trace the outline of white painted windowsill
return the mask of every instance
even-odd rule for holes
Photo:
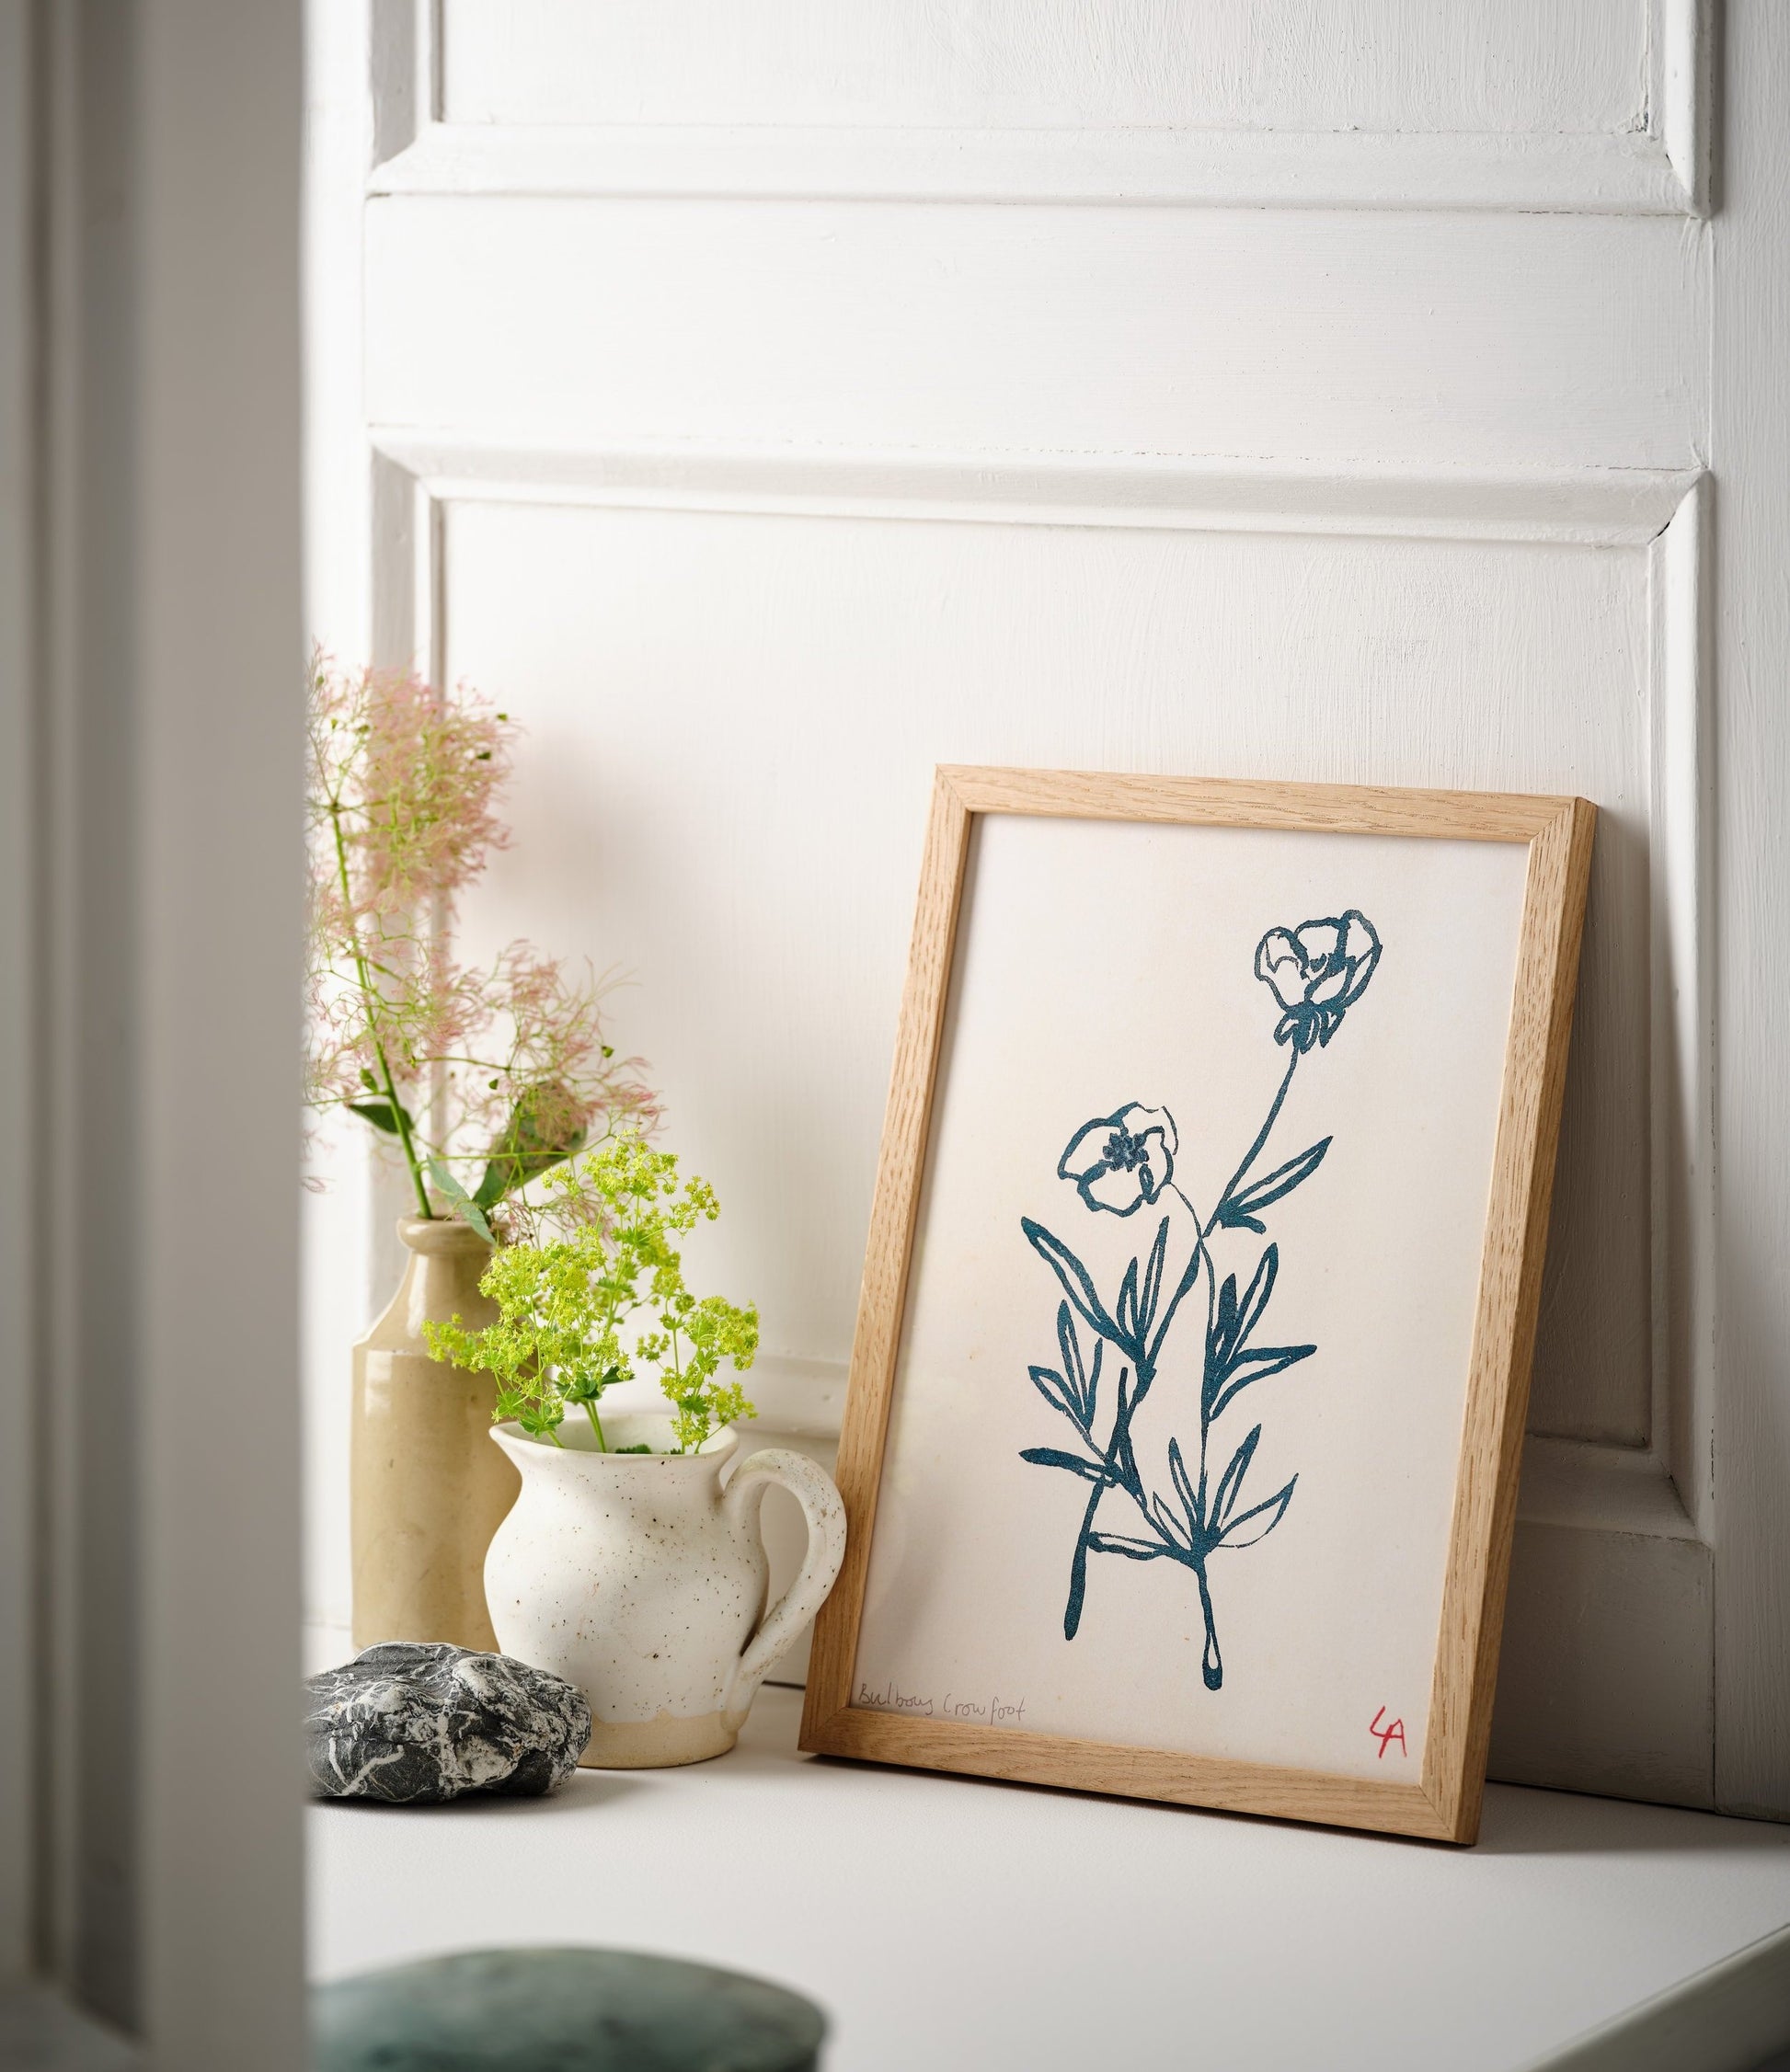
[[[734,1753],[683,1770],[580,1773],[547,1801],[476,1801],[428,1811],[334,1803],[315,1808],[311,1838],[311,1969],[323,1979],[453,1949],[522,1943],[595,1943],[681,1954],[763,1975],[811,1995],[832,2018],[827,2072],[1036,2072],[1150,2064],[1279,2072],[1753,2072],[1790,2041],[1790,1828],[1559,1792],[1492,1786],[1479,1847],[1467,1850],[801,1757],[795,1748],[801,1694],[767,1686]]]

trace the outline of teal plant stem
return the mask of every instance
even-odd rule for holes
[[[1064,1615],[1064,1638],[1073,1641],[1079,1627],[1084,1597],[1086,1571],[1091,1538],[1101,1500],[1109,1488],[1119,1485],[1122,1479],[1118,1464],[1123,1455],[1130,1417],[1148,1385],[1140,1371],[1140,1384],[1128,1407],[1125,1379],[1121,1372],[1116,1404],[1114,1431],[1102,1463],[1103,1472],[1091,1490],[1072,1561],[1070,1586]],[[1132,1491],[1138,1501],[1142,1503],[1141,1492]]]
[[[587,1400],[584,1406],[597,1439],[599,1450],[605,1453],[609,1451],[598,1412],[595,1400]]]
[[[1221,1688],[1222,1681],[1222,1665],[1216,1633],[1214,1610],[1207,1574],[1205,1559],[1201,1558],[1194,1566],[1203,1615],[1205,1636],[1202,1658],[1202,1679],[1209,1689],[1215,1690]]]
[[[1207,1574],[1208,1548],[1199,1545],[1194,1564],[1206,1632],[1202,1655],[1202,1678],[1208,1689],[1215,1690],[1222,1687],[1222,1668],[1216,1631],[1215,1618]],[[1213,1415],[1213,1398],[1206,1381],[1206,1362],[1202,1360],[1199,1452],[1199,1501],[1202,1524],[1210,1526],[1212,1521],[1208,1511],[1209,1442]],[[1227,1198],[1232,1189],[1239,1185],[1265,1142],[1298,1059],[1295,1051],[1268,1124],[1221,1199]],[[1203,1343],[1211,1347],[1215,1299],[1213,1289],[1216,1270],[1208,1278],[1206,1334]]]
[[[1255,1423],[1213,1482],[1211,1437],[1219,1417],[1243,1391],[1315,1355],[1316,1344],[1260,1345],[1252,1341],[1275,1288],[1280,1248],[1266,1243],[1240,1297],[1237,1274],[1226,1274],[1221,1288],[1210,1238],[1218,1231],[1245,1230],[1265,1237],[1263,1213],[1312,1177],[1331,1148],[1330,1135],[1252,1178],[1285,1106],[1301,1055],[1332,1039],[1380,960],[1381,939],[1364,915],[1351,908],[1345,915],[1268,931],[1256,944],[1256,976],[1272,989],[1280,1012],[1273,1040],[1291,1047],[1268,1111],[1208,1217],[1202,1219],[1173,1177],[1179,1139],[1172,1113],[1133,1100],[1081,1126],[1058,1162],[1058,1177],[1073,1182],[1085,1208],[1127,1217],[1172,1192],[1192,1220],[1196,1242],[1167,1301],[1162,1300],[1170,1214],[1163,1216],[1153,1245],[1131,1257],[1109,1307],[1085,1265],[1059,1236],[1030,1217],[1020,1217],[1021,1231],[1060,1284],[1057,1337],[1063,1367],[1030,1365],[1028,1376],[1047,1402],[1075,1426],[1080,1447],[1024,1447],[1021,1460],[1072,1474],[1089,1486],[1072,1563],[1063,1633],[1073,1640],[1082,1621],[1089,1554],[1101,1551],[1136,1563],[1168,1559],[1195,1572],[1202,1608],[1204,1683],[1216,1692],[1225,1680],[1208,1570],[1214,1551],[1254,1545],[1281,1523],[1300,1477],[1253,1502],[1244,1486],[1264,1427]],[[1131,1440],[1132,1422],[1151,1389],[1182,1299],[1202,1277],[1206,1285],[1197,1455],[1190,1473],[1178,1436],[1167,1438],[1168,1488],[1148,1488]],[[1103,1343],[1124,1359],[1107,1443],[1095,1437]],[[1144,1530],[1115,1531],[1098,1524],[1103,1499],[1115,1489],[1131,1498]],[[1096,1334],[1092,1370],[1081,1357],[1077,1315]]]
[[[1297,1047],[1293,1047],[1278,1093],[1256,1136],[1233,1173],[1219,1196],[1214,1219],[1222,1213],[1224,1206],[1246,1176],[1251,1166],[1265,1146],[1286,1098],[1302,1053]]]
[[[1152,1351],[1159,1348],[1188,1280],[1185,1275],[1172,1299],[1152,1348],[1147,1322],[1131,1345],[1114,1336],[1111,1342],[1135,1363],[1135,1386],[1128,1399],[1122,1379],[1115,1407],[1114,1432],[1100,1461],[1101,1471],[1091,1490],[1073,1552],[1064,1618],[1064,1638],[1073,1640],[1078,1631],[1084,1601],[1087,1562],[1100,1503],[1109,1488],[1124,1488],[1154,1531],[1130,1448],[1130,1427],[1155,1377]],[[1300,1055],[1295,1048],[1264,1121],[1233,1176],[1222,1190],[1211,1221],[1202,1224],[1196,1214],[1195,1265],[1207,1252],[1207,1234],[1266,1145],[1288,1093]],[[1222,1673],[1203,1549],[1197,1547],[1192,1551],[1206,1623],[1206,1643],[1202,1671],[1209,1688],[1217,1689]],[[1200,1502],[1205,1502],[1211,1407],[1202,1380],[1199,1460]],[[1209,1275],[1207,1331],[1210,1337],[1213,1297]]]

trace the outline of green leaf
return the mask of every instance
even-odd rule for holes
[[[397,1136],[400,1132],[400,1116],[404,1129],[412,1128],[412,1118],[401,1104],[396,1106],[388,1101],[382,1099],[374,1102],[347,1104],[348,1110],[370,1123],[373,1127],[389,1135]]]
[[[587,1132],[581,1128],[568,1132],[552,1128],[556,1109],[565,1115],[572,1097],[558,1082],[525,1086],[515,1099],[508,1123],[489,1152],[485,1171],[472,1197],[479,1207],[487,1209],[573,1154],[583,1145]]]
[[[460,1217],[495,1247],[497,1241],[481,1207],[465,1190],[442,1159],[435,1156],[429,1161],[430,1172],[440,1192],[452,1205]]]

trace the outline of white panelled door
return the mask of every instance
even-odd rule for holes
[[[1499,1776],[1790,1814],[1790,1731],[1770,1733],[1786,1617],[1770,1518],[1790,1505],[1790,1421],[1769,1275],[1742,1290],[1751,1338],[1727,1331],[1735,1228],[1784,1222],[1784,1184],[1754,1157],[1745,1199],[1719,1195],[1713,1150],[1728,958],[1782,913],[1783,875],[1739,864],[1720,840],[1783,762],[1784,723],[1748,705],[1743,764],[1714,575],[1790,546],[1769,439],[1734,395],[1778,378],[1764,341],[1784,277],[1771,212],[1790,165],[1761,87],[1711,186],[1712,39],[1701,0],[391,0],[373,11],[374,160],[364,209],[364,349],[375,645],[499,693],[527,723],[513,801],[518,836],[468,910],[478,939],[524,933],[631,974],[614,1019],[665,1087],[675,1140],[724,1199],[704,1273],[764,1314],[763,1423],[818,1446],[836,1425],[932,765],[952,761],[1585,793],[1602,807],[1494,1757]],[[1727,62],[1790,84],[1774,0],[1734,0]],[[1761,997],[1738,1088],[1783,1076],[1784,1002]],[[1760,700],[1782,695],[1782,602],[1753,627]],[[1726,502],[1722,424],[1752,500]]]

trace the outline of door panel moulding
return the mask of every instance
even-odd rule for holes
[[[1493,1775],[1702,1806],[1712,1804],[1713,1578],[1708,1537],[1713,1235],[1706,841],[1706,612],[1703,572],[1710,485],[1701,470],[1395,471],[1364,465],[1338,473],[1251,462],[1073,455],[965,455],[527,443],[424,428],[373,427],[375,659],[416,664],[434,680],[445,666],[444,509],[453,501],[924,521],[1291,534],[1644,550],[1648,554],[1653,778],[1650,806],[1655,1283],[1652,1446],[1618,1448],[1532,1434],[1527,1448]],[[760,1432],[825,1447],[836,1439],[844,1391],[844,1362],[764,1355],[752,1374]]]
[[[1016,129],[952,127],[476,124],[443,121],[439,0],[374,0],[373,65],[375,147],[370,193],[455,194],[1429,210],[1703,216],[1708,208],[1710,0],[1647,0],[1646,101],[1630,131],[1468,132],[1250,128]]]
[[[1647,545],[1663,534],[1702,476],[1699,469],[1526,469],[1494,475],[1470,470],[1390,468],[1365,461],[1329,470],[1259,459],[1037,452],[924,452],[671,442],[537,442],[506,434],[378,425],[370,433],[377,461],[414,479],[435,502],[468,500],[824,517],[1473,541],[1598,547]]]

